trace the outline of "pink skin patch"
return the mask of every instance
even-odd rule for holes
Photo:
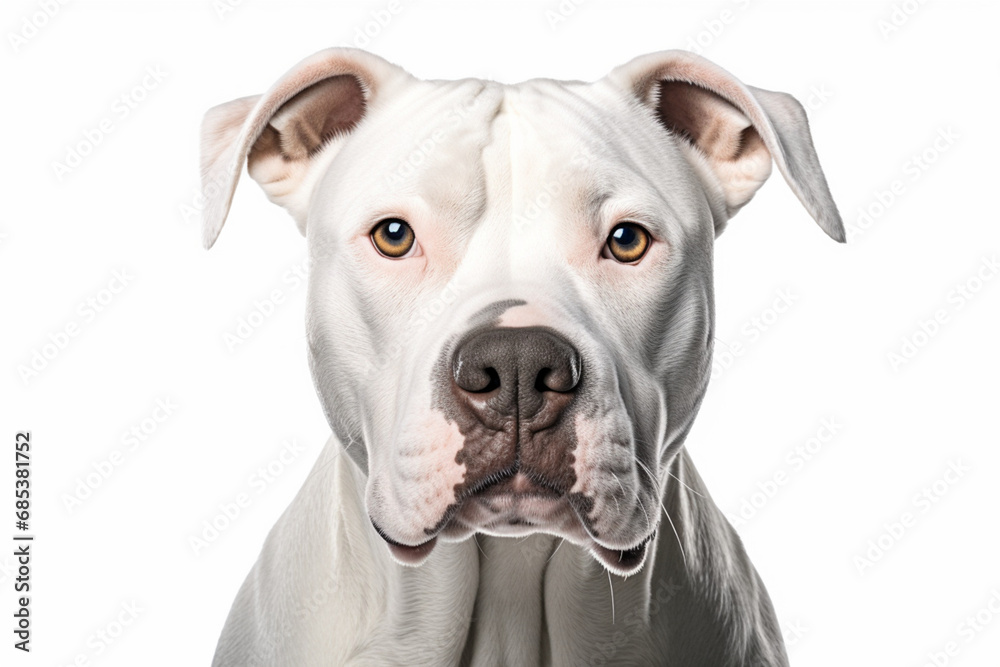
[[[424,530],[435,526],[455,500],[454,487],[464,482],[465,466],[456,462],[457,452],[464,446],[464,439],[456,424],[448,422],[440,412],[431,409],[425,414],[419,426],[408,429],[406,439],[398,444],[397,457],[390,469],[383,472],[388,478],[386,502],[381,503],[382,515],[373,517],[388,539],[400,544],[421,545],[428,539]],[[403,524],[399,524],[401,517],[407,517]]]
[[[512,328],[542,326],[551,326],[552,322],[551,314],[532,304],[525,304],[516,306],[509,308],[503,313],[497,326],[508,328]]]
[[[591,472],[595,467],[594,463],[600,456],[598,449],[599,444],[605,439],[605,426],[600,422],[588,418],[579,412],[575,417],[576,446],[573,452],[574,456],[574,471],[577,479],[569,492],[592,496],[591,479]]]
[[[624,446],[613,437],[617,431],[614,418],[593,419],[577,413],[574,423],[577,443],[574,452],[574,471],[577,479],[570,492],[582,494],[594,501],[592,517],[599,519],[595,526],[603,541],[609,539],[612,525],[619,531],[636,516],[637,506],[642,503],[637,497],[639,490],[639,473],[630,448]],[[649,526],[639,526],[640,530]]]

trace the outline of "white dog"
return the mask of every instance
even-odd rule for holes
[[[512,86],[484,80],[422,81],[373,54],[333,48],[301,61],[262,96],[239,99],[208,111],[203,126],[204,242],[211,247],[223,225],[243,164],[272,201],[288,209],[307,239],[310,259],[307,329],[312,373],[333,434],[296,499],[272,531],[232,607],[216,651],[214,665],[376,665],[577,666],[590,664],[700,666],[786,665],[787,661],[771,602],[738,537],[708,495],[683,446],[709,380],[714,328],[712,268],[714,238],[770,175],[772,160],[807,210],[829,236],[843,242],[843,226],[818,163],[802,106],[786,94],[748,87],[717,66],[687,52],[667,51],[638,57],[593,84],[536,79]]]

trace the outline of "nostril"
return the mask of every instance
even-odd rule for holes
[[[475,393],[488,393],[500,388],[501,383],[499,374],[496,369],[492,367],[489,367],[484,370],[489,379],[487,385]]]
[[[489,393],[497,389],[501,386],[501,380],[498,371],[493,367],[489,367],[474,369],[460,366],[455,375],[456,384],[465,392],[478,394],[481,393]]]
[[[577,364],[569,364],[555,369],[548,367],[542,368],[537,374],[534,387],[536,391],[540,393],[548,391],[560,393],[565,393],[573,391],[579,382],[579,372]]]
[[[552,368],[542,368],[537,374],[534,387],[536,391],[540,393],[552,390],[546,384],[546,379],[551,373]]]
[[[576,390],[581,381],[582,361],[579,354],[568,341],[558,334],[543,328],[502,328],[478,332],[461,343],[456,350],[452,362],[453,386],[464,393],[481,397],[477,404],[487,401],[491,410],[506,412],[523,409],[531,414],[539,407],[535,404],[546,394],[568,394]]]

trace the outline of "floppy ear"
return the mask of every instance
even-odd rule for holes
[[[307,210],[314,180],[309,177],[310,168],[321,151],[327,156],[365,116],[373,100],[397,81],[410,78],[405,71],[372,54],[357,49],[335,48],[322,51],[301,61],[262,95],[237,99],[210,109],[203,118],[201,154],[202,188],[205,203],[203,209],[203,239],[206,249],[213,245],[224,223],[245,162],[250,176],[261,185],[270,200],[286,208],[296,221],[301,232],[305,235]]]
[[[716,236],[721,232],[729,218],[748,202],[770,174],[772,159],[795,194],[822,229],[835,241],[845,241],[844,228],[817,158],[803,107],[791,95],[746,86],[728,72],[699,56],[685,51],[673,50],[641,56],[614,70],[608,78],[653,111],[664,127],[679,138],[693,165],[721,201],[714,202]]]

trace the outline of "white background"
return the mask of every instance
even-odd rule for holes
[[[853,239],[846,247],[826,239],[776,174],[717,242],[717,355],[740,349],[712,383],[688,445],[720,508],[740,520],[740,530],[786,630],[791,660],[796,665],[891,665],[995,665],[1000,655],[1000,564],[997,403],[1000,280],[984,261],[1000,258],[1000,227],[995,213],[1000,6],[991,2],[608,2],[556,3],[409,1],[381,28],[370,22],[388,3],[243,2],[222,12],[214,2],[69,2],[46,18],[41,2],[16,0],[3,7],[3,214],[0,223],[2,489],[12,488],[14,433],[25,428],[33,433],[33,650],[29,657],[12,649],[12,547],[0,548],[0,663],[12,665],[208,665],[228,607],[268,531],[304,478],[329,433],[307,373],[303,318],[305,288],[291,277],[306,247],[290,219],[245,178],[220,241],[210,253],[202,250],[197,218],[198,130],[201,114],[211,105],[264,90],[300,58],[329,45],[351,45],[368,23],[368,48],[426,78],[486,77],[511,82],[536,76],[592,80],[638,54],[669,48],[696,48],[751,85],[790,92],[808,105],[815,144]],[[242,492],[252,503],[197,555],[189,540]],[[243,344],[230,351],[224,339],[275,289],[284,299]],[[69,174],[55,170],[105,119],[110,129]],[[13,532],[12,491],[1,491],[0,534],[5,545]],[[902,365],[890,362],[906,338],[921,345]],[[265,486],[250,478],[267,464],[282,471]],[[837,423],[834,437],[810,443],[826,418]],[[272,463],[292,440],[301,450],[288,465]],[[177,405],[161,423],[150,421],[159,400]],[[117,449],[121,455],[109,478],[93,476]],[[23,376],[36,352],[50,355],[36,375]],[[132,450],[123,437],[132,427],[148,431]],[[816,452],[802,466],[791,462],[795,447]],[[117,294],[105,291],[118,270],[128,282]],[[919,331],[940,310],[944,316],[931,337]],[[792,295],[784,313],[769,312],[782,292]],[[888,531],[906,513],[913,517],[901,534]],[[104,299],[101,313],[88,314],[87,299]],[[938,480],[934,503],[916,498]],[[63,340],[58,333],[75,322],[78,334]],[[966,471],[942,482],[952,464]],[[959,306],[958,285],[973,295]],[[67,497],[91,494],[68,508]],[[97,633],[117,634],[109,645]]]

